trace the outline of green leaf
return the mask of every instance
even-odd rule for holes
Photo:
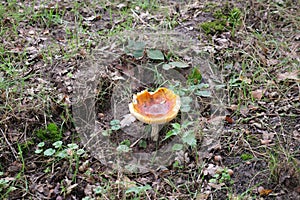
[[[191,131],[187,131],[189,132],[185,132],[182,138],[183,142],[187,144],[192,147],[195,147],[197,143],[195,136],[195,134]]]
[[[120,120],[114,119],[116,120],[111,120],[110,123],[111,126],[118,125],[120,125]]]
[[[85,153],[85,150],[83,149],[78,149],[76,153],[77,155],[81,155]]]
[[[144,42],[141,42],[130,40],[129,39],[128,44],[125,49],[125,53],[128,55],[131,55],[138,59],[139,58],[143,57],[144,54],[145,44]]]
[[[96,194],[101,194],[107,191],[104,190],[106,189],[104,189],[100,186],[95,187],[93,190],[95,193]]]
[[[124,140],[119,144],[124,145],[125,145],[129,147],[131,143],[129,139],[126,139]]]
[[[50,149],[46,149],[44,152],[44,155],[47,156],[51,156],[57,151],[55,149],[49,148]]]
[[[144,192],[148,190],[152,189],[151,186],[147,184],[148,185],[143,186],[139,186],[131,187],[125,191],[125,195],[126,194],[134,192],[136,194],[141,194],[139,193]]]
[[[180,132],[180,130],[175,129],[171,129],[173,130],[168,131],[164,139],[162,140],[165,140],[173,136],[175,136],[179,134]]]
[[[181,105],[180,110],[182,112],[189,112],[191,109],[192,108],[188,105]]]
[[[122,127],[119,125],[113,125],[112,127],[111,125],[111,130],[116,131],[120,129]]]
[[[147,146],[147,142],[144,140],[140,140],[139,145],[140,148],[142,148],[146,149]]]
[[[71,149],[76,150],[74,149],[78,149],[78,145],[74,143],[69,144],[67,146]]]
[[[57,141],[52,144],[55,148],[60,148],[62,146],[63,142],[61,141]]]
[[[185,97],[181,97],[181,109],[180,107],[181,112],[189,112],[191,108],[189,104],[192,102],[192,98],[188,96],[183,96]]]
[[[173,145],[172,148],[173,151],[178,151],[183,149],[183,145],[181,144],[177,144],[177,143]]]
[[[106,130],[105,129],[102,133],[103,136],[109,136],[112,132],[112,130],[110,129]]]
[[[120,152],[126,152],[126,153],[130,151],[131,149],[126,145],[120,145],[117,147],[117,151]]]
[[[174,129],[179,130],[180,130],[181,127],[179,123],[173,123],[172,126]]]
[[[41,148],[45,146],[45,142],[40,142],[37,146]]]
[[[140,191],[138,187],[131,187],[125,191],[125,194],[132,193],[132,192],[136,194],[139,194]]]
[[[57,156],[55,157],[64,158],[68,157],[68,154],[66,148],[65,150],[60,151],[55,155]]]
[[[174,67],[181,68],[186,68],[190,66],[186,63],[182,62],[170,62],[169,65],[173,66],[174,69]]]
[[[149,49],[151,50],[147,50],[147,54],[150,59],[157,60],[162,60],[163,62],[164,58],[164,54],[159,50],[153,49]]]
[[[44,149],[36,149],[35,152],[36,154],[40,154],[43,150]]]
[[[205,97],[211,97],[211,92],[206,90],[201,91],[203,90],[198,90],[200,91],[196,91],[194,94],[198,96]]]
[[[163,64],[162,68],[165,70],[170,70],[168,69],[174,68],[169,64]]]
[[[188,82],[191,84],[196,84],[200,83],[202,79],[202,75],[199,69],[195,67],[194,67],[192,71],[188,76]]]

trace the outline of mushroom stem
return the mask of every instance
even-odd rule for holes
[[[151,137],[153,141],[157,141],[158,139],[159,125],[157,124],[152,124]]]

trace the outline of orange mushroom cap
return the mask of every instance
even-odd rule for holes
[[[180,97],[170,90],[166,88],[162,87],[163,88],[159,88],[154,92],[149,92],[146,90],[140,92],[133,96],[133,101],[129,105],[129,109],[131,114],[135,116],[139,120],[148,124],[163,124],[170,121],[175,118],[180,108]]]

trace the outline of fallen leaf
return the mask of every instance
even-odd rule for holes
[[[281,73],[283,74],[278,74],[277,77],[278,80],[281,81],[288,79],[293,80],[299,81],[300,80],[299,76],[300,70],[296,70],[296,71]]]
[[[208,185],[215,189],[220,190],[223,188],[221,187],[225,185],[225,183],[215,184],[217,183],[208,183]]]
[[[208,199],[210,192],[206,192],[208,193],[201,193],[197,194],[196,199],[199,200],[204,200]]]
[[[272,140],[261,140],[261,144],[264,145],[266,145],[272,142]]]
[[[225,118],[225,122],[226,120],[229,124],[233,124],[234,122],[234,121],[231,117],[227,116]]]
[[[251,84],[252,80],[250,78],[241,76],[240,75],[239,80],[244,82],[248,84]]]
[[[130,124],[136,120],[136,119],[133,115],[129,114],[125,115],[124,114],[122,121],[121,119],[120,124],[121,128],[124,128],[125,126],[129,126]]]
[[[260,196],[268,196],[272,191],[273,190],[267,189],[263,189],[259,191]]]
[[[251,92],[252,95],[254,99],[261,100],[261,99],[263,95],[263,90],[262,89],[258,89],[256,90]]]
[[[130,180],[127,176],[124,176],[122,180],[117,180],[116,183],[119,184],[123,185],[126,189],[133,187],[136,187],[136,183],[135,182]]]

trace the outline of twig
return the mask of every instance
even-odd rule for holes
[[[0,129],[2,134],[7,144],[10,148],[16,160],[18,159],[18,155],[17,157],[18,154],[14,148],[12,146],[8,140],[5,134],[1,128]]]
[[[132,8],[131,10],[132,12],[135,17],[139,19],[142,23],[150,27],[152,27],[142,19]]]

